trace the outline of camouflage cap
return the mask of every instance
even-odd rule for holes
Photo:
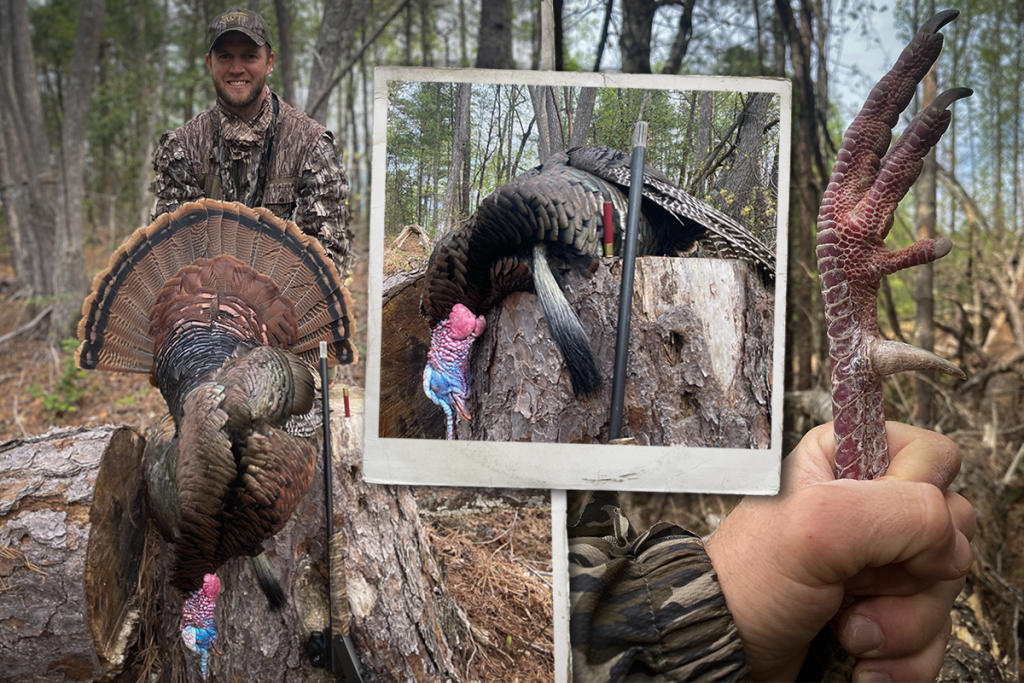
[[[259,46],[269,43],[266,25],[259,14],[251,10],[239,8],[235,8],[226,11],[217,17],[211,24],[208,30],[207,54],[211,52],[214,45],[221,36],[230,31],[238,31],[249,37]]]

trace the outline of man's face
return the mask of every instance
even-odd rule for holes
[[[264,92],[266,79],[274,63],[274,54],[268,51],[267,46],[259,46],[246,35],[237,31],[231,31],[220,38],[216,43],[206,59],[218,97],[231,108],[240,109],[247,107],[260,99]]]

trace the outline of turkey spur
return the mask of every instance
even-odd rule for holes
[[[83,308],[76,359],[81,368],[151,374],[170,411],[147,436],[143,464],[148,511],[170,548],[169,583],[190,596],[183,608],[182,633],[195,632],[194,616],[205,611],[203,588],[221,564],[236,556],[252,556],[257,576],[273,607],[282,605],[285,597],[263,553],[262,543],[282,528],[312,483],[318,449],[314,433],[318,417],[314,404],[314,372],[321,340],[328,342],[330,365],[355,362],[356,353],[351,344],[351,301],[330,258],[319,243],[264,209],[251,210],[239,204],[206,200],[186,205],[139,230],[112,255],[108,268],[97,276]]]
[[[431,343],[423,376],[424,393],[445,412],[448,438],[454,438],[456,416],[471,419],[466,407],[470,386],[469,355],[472,344],[485,330],[484,312],[513,291],[536,291],[551,335],[566,364],[575,395],[590,395],[601,385],[601,377],[582,324],[568,304],[548,261],[554,259],[568,262],[593,273],[602,249],[604,202],[611,202],[615,255],[621,254],[630,179],[630,156],[606,146],[589,146],[554,155],[549,160],[506,183],[484,199],[465,225],[445,235],[436,245],[429,259],[420,309],[432,326]],[[663,173],[648,165],[644,171],[637,255],[678,255],[692,251],[698,244],[718,257],[751,260],[768,280],[774,278],[774,253],[737,221],[674,186]]]

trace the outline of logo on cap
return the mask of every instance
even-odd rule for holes
[[[208,31],[208,44],[207,53],[209,53],[218,39],[227,32],[238,31],[248,36],[259,46],[269,43],[266,26],[259,14],[247,9],[235,8],[227,11],[218,16],[211,24]]]

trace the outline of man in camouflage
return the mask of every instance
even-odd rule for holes
[[[318,239],[334,259],[344,280],[350,265],[350,239],[347,179],[335,149],[332,134],[322,125],[279,99],[266,85],[266,79],[273,69],[274,59],[265,23],[257,13],[244,9],[232,9],[220,15],[209,25],[206,60],[217,95],[216,106],[163,136],[153,161],[156,172],[153,188],[156,198],[152,218],[202,197],[243,203],[251,207],[264,206],[278,216],[295,222],[303,232]]]

